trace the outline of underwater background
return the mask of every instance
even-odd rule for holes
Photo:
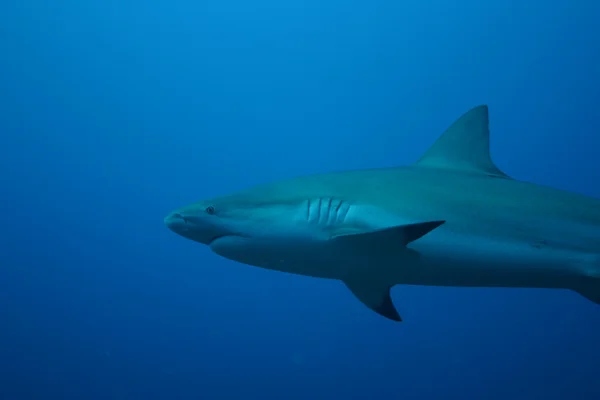
[[[259,183],[313,173],[408,164],[416,160],[454,120],[476,104],[490,106],[492,155],[498,166],[515,178],[600,197],[600,27],[600,2],[589,0],[519,1],[428,0],[388,1],[293,0],[145,1],[134,0],[74,1],[22,0],[0,4],[0,400],[43,399],[87,400],[100,399],[600,399],[600,307],[572,292],[558,290],[441,288],[396,286],[391,295],[405,322],[394,323],[365,308],[341,283],[263,270],[221,259],[204,246],[176,236],[163,225],[163,216],[176,207]]]

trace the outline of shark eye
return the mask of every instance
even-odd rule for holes
[[[210,215],[214,215],[215,211],[215,208],[212,206],[208,206],[205,210],[206,213]]]

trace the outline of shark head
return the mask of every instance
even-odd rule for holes
[[[201,201],[180,208],[168,214],[164,220],[165,225],[172,231],[177,234],[188,239],[210,246],[215,241],[220,238],[228,236],[240,236],[232,227],[227,225],[225,220],[216,215],[216,209],[211,203]]]
[[[243,195],[232,195],[226,197],[204,200],[180,208],[170,213],[165,219],[165,224],[174,232],[184,237],[212,247],[219,240],[225,238],[233,238],[255,240],[272,240],[282,235],[294,235],[294,223],[301,206],[300,201],[286,201],[274,199],[265,200],[255,199],[251,200]]]
[[[349,202],[331,197],[311,197],[291,195],[285,184],[276,186],[255,188],[226,196],[200,201],[173,211],[164,220],[167,227],[177,234],[210,247],[215,253],[230,259],[247,264],[266,267],[273,263],[273,259],[281,260],[313,249],[323,243],[334,234],[352,224],[352,207]]]

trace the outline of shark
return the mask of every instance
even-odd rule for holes
[[[365,307],[394,322],[403,320],[390,295],[390,289],[396,285],[458,287],[567,289],[575,292],[600,305],[600,200],[580,194],[518,180],[501,171],[490,158],[489,113],[487,105],[479,105],[466,112],[451,125],[416,162],[403,166],[334,172],[303,176],[248,187],[233,193],[193,203],[170,212],[164,219],[166,226],[178,235],[207,246],[219,256],[247,265],[293,274],[341,281]]]

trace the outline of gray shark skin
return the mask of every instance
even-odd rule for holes
[[[468,111],[451,126],[415,164],[402,167],[338,172],[301,177],[252,187],[232,194],[197,202],[174,211],[165,218],[165,225],[179,235],[208,246],[214,253],[237,262],[278,271],[342,281],[355,296],[370,309],[391,320],[402,321],[390,297],[390,288],[397,284],[438,286],[546,288],[573,290],[600,305],[600,200],[573,193],[515,180],[496,167],[490,158],[488,108],[483,104]]]

